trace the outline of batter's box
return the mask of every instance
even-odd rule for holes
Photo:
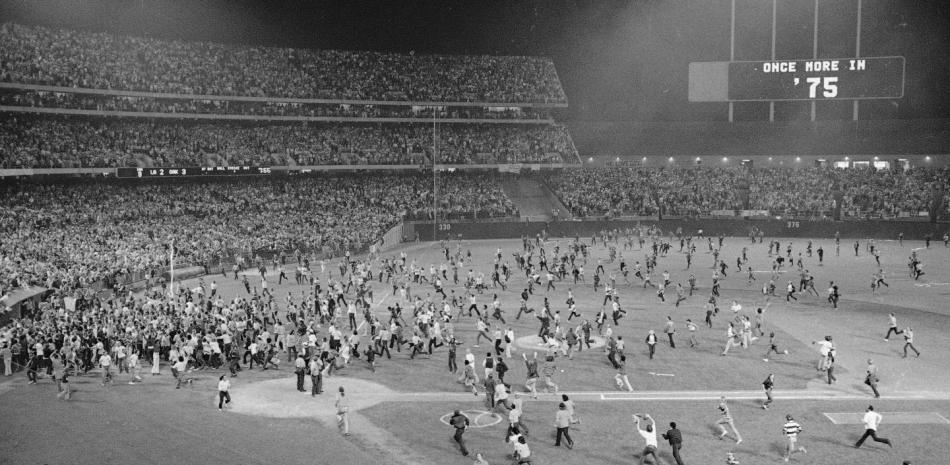
[[[882,423],[889,424],[950,424],[950,420],[935,412],[879,412],[883,417]],[[859,413],[850,412],[846,413],[823,413],[833,424],[863,424],[863,419],[864,413]]]

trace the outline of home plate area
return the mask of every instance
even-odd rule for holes
[[[950,420],[935,412],[878,412],[884,417],[887,424],[950,424]],[[863,424],[863,419],[864,413],[850,412],[844,413],[823,413],[833,424]]]

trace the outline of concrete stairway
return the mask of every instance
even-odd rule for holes
[[[530,178],[521,177],[503,180],[502,188],[506,194],[519,209],[521,217],[528,217],[535,220],[552,220],[552,209],[558,208],[560,213],[560,219],[565,219],[570,217],[568,210],[550,189],[541,182]]]

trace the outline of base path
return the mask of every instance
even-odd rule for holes
[[[543,352],[549,349],[549,345],[545,344],[541,338],[537,336],[524,336],[516,338],[515,345],[519,348],[525,350],[533,350]],[[589,348],[584,344],[584,350],[589,350],[601,348],[606,345],[606,341],[603,337],[597,336],[592,336],[591,338],[592,342]]]
[[[443,402],[447,401],[468,402],[473,400],[472,393],[460,390],[456,392],[398,392],[369,381],[343,377],[331,377],[325,381],[323,394],[313,397],[308,392],[302,393],[295,390],[294,378],[276,379],[232,387],[232,395],[235,400],[232,411],[244,414],[280,418],[297,418],[302,417],[332,419],[335,414],[334,401],[339,386],[344,385],[352,411],[364,409],[385,402]],[[577,400],[623,401],[669,401],[673,400],[694,401],[718,400],[720,396],[738,400],[763,399],[762,390],[723,391],[719,390],[705,391],[563,391],[556,393],[540,393],[537,402],[560,401],[560,394],[566,394]],[[844,390],[824,390],[803,389],[799,390],[773,390],[774,396],[781,399],[832,401],[872,399],[869,394]],[[950,393],[930,391],[904,391],[883,395],[881,399],[898,400],[950,400]],[[522,396],[526,402],[535,401],[528,393],[516,392],[515,396]],[[481,391],[477,399],[483,399]],[[242,402],[251,398],[253,402]]]

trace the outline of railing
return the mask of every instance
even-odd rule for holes
[[[9,89],[64,93],[70,93],[162,99],[226,101],[311,104],[367,105],[382,106],[418,106],[431,107],[435,106],[456,107],[556,108],[567,108],[567,103],[524,103],[502,102],[449,102],[427,101],[387,100],[320,99],[269,97],[181,94],[116,90],[70,87],[0,82],[0,89]]]
[[[720,219],[737,218],[756,220],[769,220],[777,218],[816,221],[831,221],[835,218],[833,212],[829,210],[799,211],[795,210],[780,211],[757,210],[705,210],[686,214],[676,212],[662,215],[663,219],[684,218],[716,218]],[[842,210],[841,221],[930,221],[929,212],[900,212],[896,214],[887,214],[879,212],[851,210],[847,211]],[[642,219],[656,219],[659,215],[651,209],[638,212],[625,211],[619,214],[607,213],[574,217],[578,220],[611,220],[624,221]],[[938,221],[950,220],[950,214],[942,214],[938,216]]]
[[[148,112],[110,110],[98,110],[0,105],[0,112],[44,114],[67,115],[161,119],[223,120],[260,121],[305,122],[349,122],[372,123],[418,123],[429,124],[435,120],[430,117],[367,117],[327,116],[291,116],[269,115],[225,114],[210,113]],[[550,118],[540,119],[468,118],[438,118],[438,123],[461,124],[524,124],[528,125],[553,124],[554,120]]]

